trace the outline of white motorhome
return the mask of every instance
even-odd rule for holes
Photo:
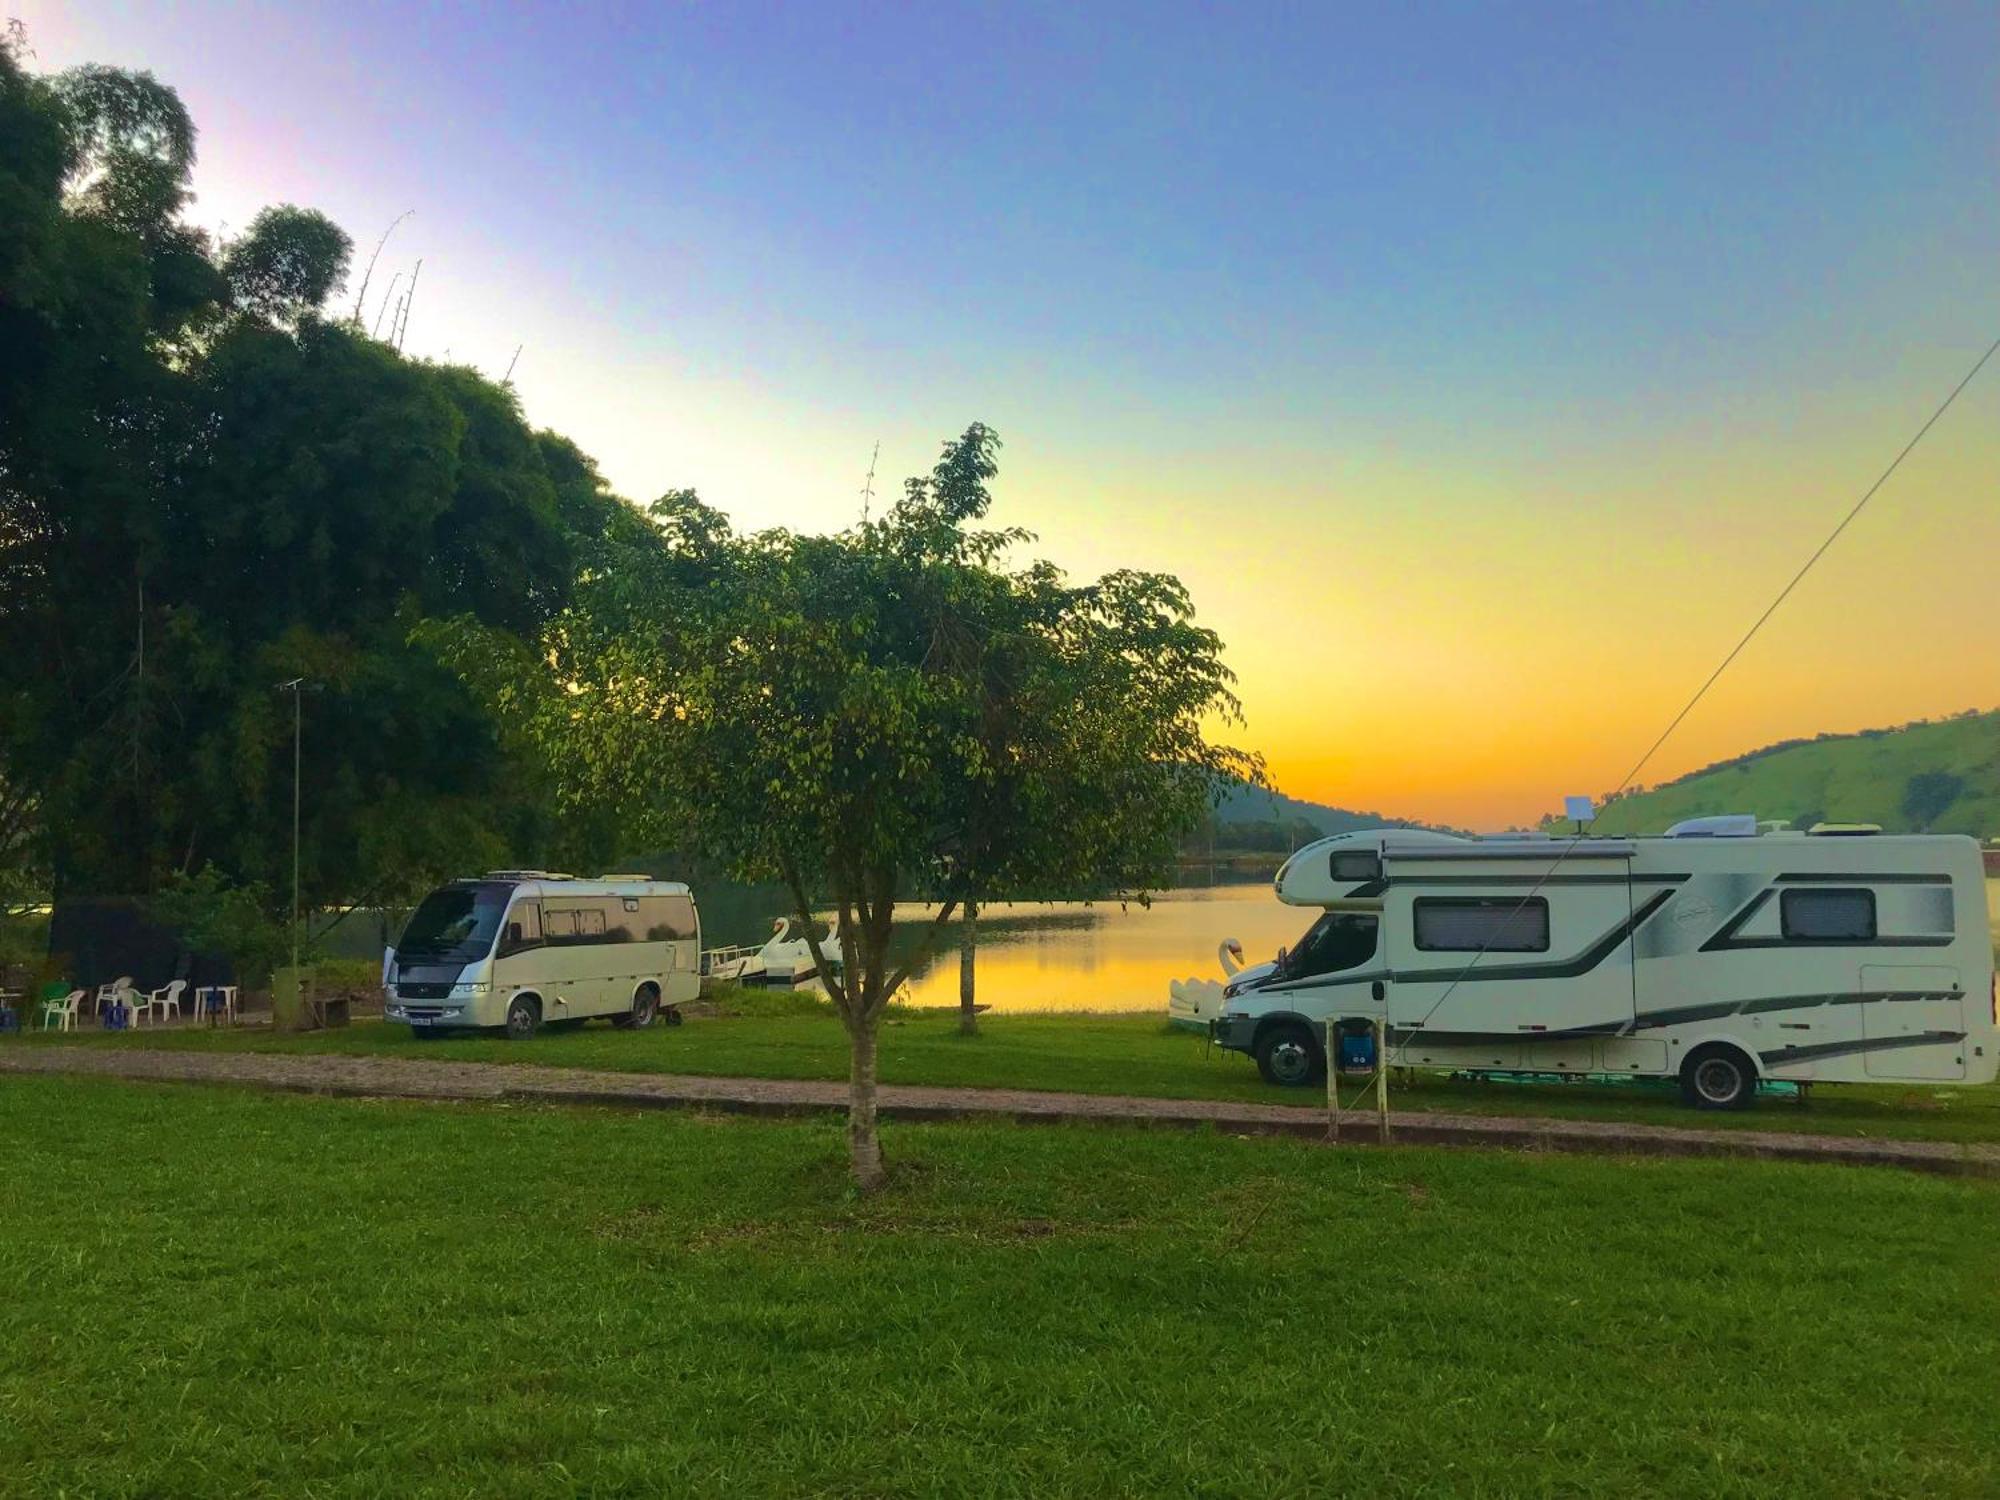
[[[455,881],[434,891],[415,909],[392,956],[385,1015],[424,1036],[461,1028],[503,1028],[511,1039],[531,1038],[540,1027],[567,1028],[601,1015],[621,1027],[645,1027],[663,1013],[670,1025],[680,1022],[678,1007],[700,995],[700,917],[688,885],[640,876],[608,876],[594,881],[536,871],[497,871],[480,878]]]
[[[1268,1081],[1301,1085],[1320,1078],[1328,1019],[1383,1022],[1387,1064],[1459,1071],[1678,1077],[1686,1100],[1705,1109],[1747,1107],[1761,1080],[1989,1083],[2000,1065],[1992,943],[1980,852],[1973,839],[1941,836],[1827,836],[1773,832],[1750,817],[1695,819],[1659,837],[1458,836],[1385,829],[1344,834],[1301,848],[1277,874],[1277,897],[1324,913],[1268,973],[1230,983],[1213,1033],[1219,1045],[1252,1054]]]

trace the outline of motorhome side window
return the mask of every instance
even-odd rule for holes
[[[1381,879],[1383,874],[1380,856],[1372,852],[1337,852],[1330,855],[1330,875],[1333,880],[1341,882],[1367,882]]]
[[[1784,890],[1780,898],[1781,933],[1787,941],[1828,943],[1871,942],[1878,936],[1874,892],[1864,888],[1847,889]]]
[[[1416,949],[1427,951],[1466,952],[1546,952],[1549,948],[1549,908],[1544,898],[1497,897],[1493,898],[1418,898],[1413,905],[1413,936]]]

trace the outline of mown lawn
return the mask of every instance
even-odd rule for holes
[[[548,1064],[631,1071],[838,1080],[847,1073],[847,1038],[829,1009],[807,996],[740,991],[724,994],[721,1017],[629,1034],[598,1024],[521,1043],[480,1035],[417,1042],[404,1027],[371,1022],[300,1037],[251,1028],[107,1034],[90,1030],[51,1039],[66,1044],[369,1054]],[[958,1037],[955,1013],[895,1012],[884,1028],[881,1069],[884,1082],[1034,1089],[1265,1102],[1323,1109],[1324,1091],[1282,1089],[1263,1084],[1249,1058],[1208,1047],[1200,1036],[1168,1027],[1155,1016],[986,1015],[979,1038]],[[1414,1073],[1391,1084],[1395,1108],[1643,1122],[1668,1125],[1813,1131],[1842,1135],[2000,1143],[2000,1085],[1969,1089],[1919,1085],[1827,1085],[1803,1108],[1790,1096],[1767,1096],[1751,1112],[1698,1114],[1681,1106],[1671,1083],[1456,1082],[1443,1074]]]
[[[1292,1142],[1139,1131],[951,1124],[891,1128],[892,1190],[862,1203],[845,1188],[838,1123],[332,1100],[72,1079],[7,1078],[0,1090],[11,1169],[1,1177],[0,1469],[6,1493],[117,1495],[653,1494],[1222,1495],[1432,1494],[1991,1495],[2000,1404],[2000,1188],[1868,1169],[1402,1150],[1349,1154]]]

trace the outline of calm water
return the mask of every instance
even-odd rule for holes
[[[1238,938],[1251,964],[1271,958],[1279,945],[1293,945],[1318,914],[1316,910],[1281,905],[1266,881],[1253,884],[1172,891],[1157,897],[1149,909],[1112,904],[996,906],[982,910],[977,982],[978,1000],[1002,1011],[1064,1010],[1165,1011],[1169,981],[1181,977],[1221,978],[1216,949],[1226,937]],[[911,981],[907,1001],[920,1006],[954,1006],[958,1000],[958,965],[955,945],[931,960]],[[2000,931],[2000,880],[1987,881],[1988,911]],[[914,925],[924,916],[919,907],[899,912],[899,922]]]
[[[997,905],[981,908],[976,998],[998,1010],[1166,1011],[1168,982],[1183,977],[1222,979],[1216,948],[1228,936],[1240,940],[1249,963],[1270,959],[1279,945],[1292,945],[1320,913],[1278,903],[1268,882],[1170,891],[1155,897],[1149,908],[1111,904]],[[931,960],[909,983],[906,1002],[920,1006],[955,1006],[958,1002],[958,966],[955,929],[946,938],[953,946]],[[898,913],[899,924],[919,922],[925,913],[915,906]]]

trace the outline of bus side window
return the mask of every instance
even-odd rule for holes
[[[543,913],[543,929],[546,941],[553,946],[573,945],[578,939],[577,912],[573,909],[549,909]]]
[[[506,915],[498,956],[504,957],[510,954],[542,946],[542,935],[539,903],[532,901],[524,901],[515,904]]]
[[[645,941],[692,940],[696,935],[694,908],[690,898],[683,896],[658,896],[643,898],[642,913]]]

